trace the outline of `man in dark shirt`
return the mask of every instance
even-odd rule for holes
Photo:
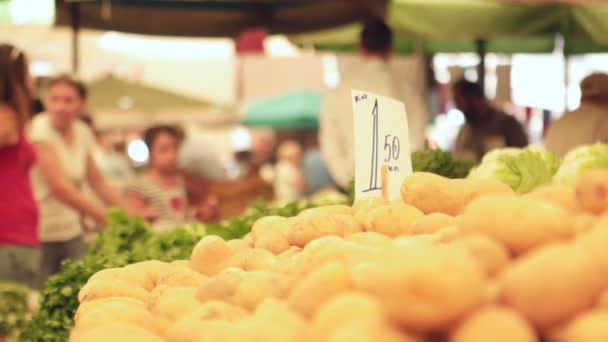
[[[508,115],[493,108],[487,100],[481,87],[477,84],[462,79],[454,84],[453,89],[455,103],[457,108],[465,114],[466,123],[458,134],[454,154],[460,157],[469,159],[480,160],[484,154],[493,149],[505,147],[525,147],[528,143],[528,138],[521,124],[512,116]]]

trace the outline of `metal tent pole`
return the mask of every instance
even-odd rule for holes
[[[79,42],[80,20],[80,4],[77,2],[69,2],[69,8],[71,20],[72,38],[72,71],[74,74],[78,74],[79,68]]]

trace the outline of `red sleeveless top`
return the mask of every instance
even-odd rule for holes
[[[16,145],[0,147],[0,246],[15,245],[37,246],[39,242],[38,237],[38,209],[34,197],[30,180],[30,171],[36,160],[36,155],[33,147],[27,140],[22,130]]]

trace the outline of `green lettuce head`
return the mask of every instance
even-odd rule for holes
[[[491,179],[500,181],[508,185],[515,191],[519,193],[525,193],[530,191],[537,186],[551,181],[554,171],[558,162],[557,156],[543,149],[536,147],[525,148],[527,149],[511,148],[497,149],[484,156],[480,165],[469,174],[468,179]]]
[[[608,145],[606,144],[596,143],[598,144],[580,146],[567,153],[560,168],[554,176],[554,182],[569,185],[574,185],[577,177],[586,171],[599,168],[608,168]]]

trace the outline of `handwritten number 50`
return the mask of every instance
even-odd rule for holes
[[[385,137],[385,141],[384,146],[385,157],[384,161],[386,162],[390,162],[392,160],[397,161],[399,157],[400,151],[400,142],[398,137],[390,135],[386,135]]]

